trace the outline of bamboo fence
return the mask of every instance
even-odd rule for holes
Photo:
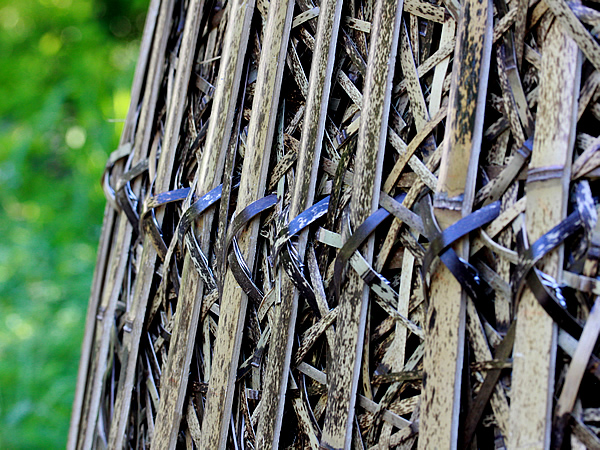
[[[313,2],[309,0],[151,0],[132,89],[131,103],[119,147],[110,156],[102,182],[108,200],[88,312],[67,448],[222,448],[399,449],[468,448],[600,448],[600,361],[596,343],[600,329],[598,262],[600,255],[600,225],[597,221],[600,168],[600,13],[595,2],[555,0],[369,0]]]

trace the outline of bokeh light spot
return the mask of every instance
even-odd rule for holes
[[[42,54],[48,56],[52,56],[56,54],[60,49],[62,45],[60,38],[54,34],[50,32],[44,34],[41,38],[39,42],[39,48]]]
[[[121,89],[116,92],[113,98],[113,105],[116,119],[125,119],[128,111],[130,100],[130,90]]]
[[[7,30],[10,30],[15,28],[19,22],[20,18],[19,12],[15,7],[11,6],[6,6],[0,10],[0,23],[3,28]]]
[[[77,42],[81,41],[82,37],[81,31],[78,27],[74,26],[69,26],[62,30],[61,34],[61,38],[64,43],[68,43]]]
[[[66,131],[65,139],[67,146],[73,149],[78,149],[82,148],[85,144],[87,137],[85,129],[80,126],[72,126]]]
[[[33,333],[33,328],[30,323],[25,320],[19,315],[15,313],[7,315],[5,322],[7,329],[11,331],[18,338],[22,340],[29,338]]]

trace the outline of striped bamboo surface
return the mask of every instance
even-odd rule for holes
[[[313,2],[309,0],[151,0],[121,144],[110,156],[103,179],[107,203],[88,313],[67,448],[240,449],[250,448],[373,449],[600,447],[600,362],[596,343],[600,330],[598,263],[600,256],[600,230],[596,212],[600,194],[600,14],[596,3],[559,0],[370,0]]]

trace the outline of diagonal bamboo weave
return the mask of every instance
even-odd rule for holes
[[[366,449],[600,447],[600,362],[596,342],[600,331],[599,284],[600,232],[596,211],[600,189],[600,44],[600,14],[594,3],[559,0],[403,0],[310,1],[266,0],[151,0],[132,90],[132,99],[119,148],[110,156],[103,179],[107,202],[88,314],[67,448],[255,448]]]

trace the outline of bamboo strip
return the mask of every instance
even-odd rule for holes
[[[598,71],[600,69],[600,45],[593,38],[580,21],[575,14],[563,0],[549,0],[544,2],[546,3],[561,25],[564,29],[577,44],[581,50]]]
[[[159,193],[169,190],[171,183],[172,166],[179,139],[179,133],[182,122],[188,83],[191,75],[193,56],[199,31],[198,26],[205,3],[201,0],[195,0],[190,3],[182,38],[173,87],[173,92],[168,109],[164,140],[155,183],[155,188]],[[127,319],[133,324],[130,334],[124,337],[124,346],[127,350],[128,359],[123,378],[125,388],[120,389],[126,393],[132,389],[136,362],[148,298],[156,260],[156,253],[147,235],[144,240],[144,251],[141,265],[143,270],[136,280],[135,302],[133,308],[133,316]],[[123,400],[123,407],[116,426],[111,430],[111,443],[116,449],[121,447],[128,416],[130,395]],[[168,438],[168,434],[160,415],[156,419],[152,446],[157,446],[157,442],[165,448],[170,448]],[[167,402],[173,398],[161,392],[161,397],[163,401],[159,402],[158,411],[163,410]],[[162,217],[160,210],[157,218],[160,224]],[[181,417],[176,421],[178,429]],[[166,383],[161,384],[162,391]]]
[[[429,116],[435,116],[441,107],[443,90],[443,82],[445,78],[450,60],[449,56],[445,58],[438,64],[436,66],[433,77],[429,105]],[[442,29],[440,40],[440,46],[444,45],[454,37],[456,30],[456,22],[449,16],[444,22]]]
[[[458,32],[448,113],[448,119],[438,185],[435,199],[436,215],[442,229],[470,213],[472,207],[483,127],[483,115],[491,54],[491,31],[492,9],[486,0],[473,0],[463,3],[458,26]],[[427,314],[427,332],[424,365],[426,377],[423,384],[419,448],[456,448],[458,440],[458,418],[460,409],[461,371],[463,362],[466,295],[458,282],[445,266],[441,266],[432,276],[430,305]],[[469,250],[468,240],[464,239],[454,246],[460,256],[467,257]]]
[[[404,4],[404,10],[410,14],[429,20],[436,22],[443,23],[444,21],[445,13],[444,8],[440,6],[436,6],[430,3],[424,1],[418,0],[407,0]]]
[[[67,449],[72,450],[76,448],[78,435],[84,404],[86,389],[86,382],[92,357],[97,312],[102,293],[108,267],[112,237],[115,230],[115,222],[118,215],[111,205],[107,204],[105,208],[102,231],[98,247],[96,262],[86,317],[84,334],[77,377],[77,381],[72,410],[69,432],[67,440]]]
[[[121,448],[125,437],[135,376],[137,368],[138,352],[142,334],[142,330],[156,259],[156,252],[149,237],[145,236],[140,266],[134,289],[133,301],[130,309],[126,312],[124,333],[122,345],[122,361],[118,392],[113,419],[111,423],[109,437],[109,445],[113,448]],[[191,68],[186,59],[187,55],[195,49],[190,46],[189,37],[182,47],[180,57],[178,61],[177,76],[175,80],[175,94],[171,99],[167,115],[167,122],[161,156],[158,167],[157,177],[155,181],[155,189],[161,192],[168,190],[171,183],[172,164],[177,145],[179,129],[182,119],[184,102],[181,96],[186,94],[182,86],[186,86],[189,80]],[[158,212],[157,221],[161,223],[163,212]],[[192,15],[189,20],[194,20]]]
[[[600,333],[600,306],[595,301],[574,354],[565,379],[563,389],[557,403],[555,412],[556,420],[554,432],[554,443],[559,449],[562,444],[564,437],[564,429],[568,422],[569,416],[573,409],[584,373],[591,355]]]
[[[238,211],[262,197],[266,186],[271,146],[274,131],[288,38],[293,14],[293,1],[273,0],[269,6],[263,49],[261,55],[251,116],[248,131],[248,140],[243,165],[237,204]],[[202,424],[202,448],[211,448],[224,447],[228,433],[228,426],[233,402],[234,384],[241,343],[241,331],[245,318],[248,299],[237,284],[229,268],[225,276],[218,328],[215,343],[205,413]],[[256,249],[255,244],[258,234],[258,221],[254,220],[238,239],[239,246],[249,265],[253,264]]]
[[[548,180],[527,183],[527,193],[526,224],[530,243],[534,241],[566,216],[566,207],[577,116],[577,94],[579,90],[579,66],[577,45],[555,24],[549,29],[543,48],[540,94],[533,151],[529,169],[555,166],[562,169],[561,177]],[[533,445],[540,448],[550,445],[550,432],[556,349],[556,326],[539,304],[530,290],[526,289],[519,301],[514,356],[509,446],[514,449]],[[556,278],[562,265],[562,250],[558,249],[546,256],[543,271]]]
[[[226,117],[221,121],[210,121],[207,136],[207,144],[203,152],[196,190],[199,196],[205,194],[219,184],[223,170],[225,154],[232,128],[235,103],[242,75],[242,66],[249,36],[249,24],[253,7],[252,2],[240,1],[229,10],[236,16],[228,18],[231,25],[226,34],[219,72],[219,77],[213,102],[213,114],[217,117]],[[157,432],[151,444],[156,448],[174,448],[181,418],[185,392],[187,388],[187,377],[199,318],[203,285],[192,263],[188,252],[184,261],[181,292],[175,319],[171,348],[163,377],[166,380],[161,387],[162,401],[157,413]],[[209,239],[206,232],[212,225],[212,217],[204,217],[200,228],[203,232],[201,242],[204,251],[207,252]]]
[[[416,125],[417,131],[421,131],[430,120],[429,114],[421,88],[413,54],[406,24],[403,22],[402,26],[400,59],[403,73],[407,84],[407,91],[411,104],[411,111]]]
[[[95,360],[90,371],[88,384],[91,394],[87,404],[88,409],[84,416],[85,425],[84,432],[80,437],[78,447],[91,448],[97,422],[104,375],[110,343],[110,335],[112,328],[116,304],[124,274],[129,243],[131,239],[132,229],[123,211],[119,215],[119,226],[113,248],[114,253],[111,257],[111,267],[109,271],[109,277],[105,282],[105,292],[98,312],[102,325],[100,333],[96,338],[94,352]],[[151,129],[150,123],[153,119],[155,100],[158,94],[158,83],[162,74],[162,61],[166,46],[168,33],[164,32],[168,19],[172,15],[173,1],[162,3],[158,18],[157,28],[160,38],[152,51],[146,85],[151,87],[144,96],[139,123],[148,124],[147,128],[140,125],[140,129]],[[137,139],[141,134],[136,134],[136,140],[133,153],[134,157],[133,162],[136,163],[144,157],[146,145],[140,145],[148,142]]]
[[[488,361],[492,360],[492,355],[478,314],[472,299],[467,298],[467,329],[470,339],[470,343],[475,355],[475,360],[478,362]],[[500,384],[496,384],[490,401],[492,409],[502,435],[506,438],[509,432],[509,428],[508,424],[509,418],[509,407],[507,398],[503,388]]]
[[[402,1],[378,0],[375,7],[359,133],[351,210],[351,220],[356,227],[365,220],[378,206],[382,167],[391,95],[391,83],[399,36]],[[320,445],[336,448],[350,448],[355,400],[360,367],[365,327],[365,316],[368,303],[369,290],[355,272],[351,271],[348,284],[341,296],[340,311],[330,373],[326,416]],[[371,262],[373,251],[373,240],[369,239],[366,252],[367,263]]]
[[[301,140],[296,169],[298,174],[295,180],[294,191],[290,206],[289,216],[294,217],[311,205],[314,199],[319,164],[335,57],[337,37],[341,19],[342,1],[329,0],[322,3],[317,28],[316,39],[307,92],[308,96],[305,108]],[[276,310],[272,336],[266,368],[263,393],[264,406],[258,425],[258,448],[266,447],[277,448],[282,423],[288,374],[294,340],[294,326],[296,321],[299,293],[290,280],[286,278],[281,287],[281,302]],[[299,257],[303,258],[307,240],[307,230],[300,235],[297,250]]]

